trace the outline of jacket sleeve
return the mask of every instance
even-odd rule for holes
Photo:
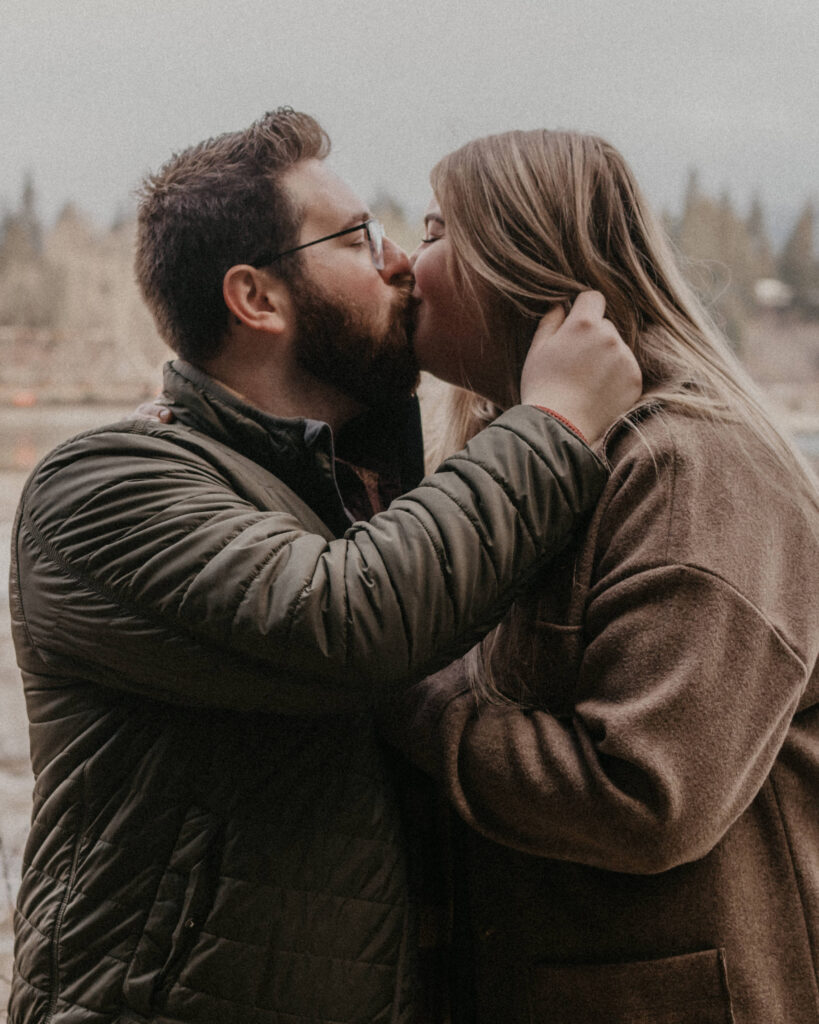
[[[170,441],[144,435],[88,436],[75,440],[41,465],[27,488],[19,515],[13,607],[18,629],[47,670],[74,662],[82,677],[178,701],[280,711],[321,711],[359,705],[381,689],[417,678],[463,652],[498,619],[529,576],[566,543],[579,518],[593,506],[608,475],[600,460],[580,441],[550,417],[530,407],[515,407],[417,487],[368,524],[357,524],[340,540],[309,532],[291,511],[264,511],[240,498],[224,476]]]
[[[411,687],[389,714],[387,734],[422,768],[439,780],[460,816],[490,839],[524,852],[629,873],[657,873],[702,856],[714,846],[762,788],[805,693],[816,655],[792,637],[800,635],[795,622],[763,610],[711,566],[666,561],[672,518],[694,532],[698,515],[677,487],[673,502],[649,462],[641,479],[628,478],[602,516],[597,577],[588,594],[580,648],[567,713],[549,713],[550,679],[537,677],[534,688],[544,698],[536,709],[484,704],[478,708],[462,661]],[[774,526],[746,534],[726,519],[723,508],[720,519],[757,574],[774,593],[785,573],[787,523],[777,543]],[[816,626],[816,544],[811,552],[802,546],[804,578],[785,581],[805,607],[813,603],[813,630]],[[633,490],[641,491],[649,507],[636,514]]]

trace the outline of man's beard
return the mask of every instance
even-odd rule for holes
[[[386,328],[379,331],[372,328],[360,307],[352,303],[346,304],[322,291],[302,274],[292,283],[291,289],[298,325],[294,351],[299,365],[314,377],[370,408],[390,404],[407,398],[417,386],[419,373],[411,341],[414,307],[411,284],[395,286],[395,299]]]

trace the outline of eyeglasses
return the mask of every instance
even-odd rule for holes
[[[366,231],[373,265],[378,270],[384,270],[384,253],[383,249],[384,231],[382,224],[373,217],[364,222],[290,249],[276,255],[265,254],[252,262],[253,266],[262,267],[272,263],[286,256],[306,248],[362,229]]]

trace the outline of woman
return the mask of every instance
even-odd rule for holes
[[[606,313],[635,352],[646,384],[643,399],[602,442],[613,475],[585,532],[487,640],[460,662],[415,687],[391,728],[400,746],[442,785],[468,829],[454,829],[453,1020],[497,1022],[705,1024],[819,1021],[819,499],[815,480],[776,425],[675,268],[668,246],[619,153],[596,137],[534,130],[476,140],[445,158],[434,168],[425,237],[415,254],[419,362],[437,375],[478,393],[457,393],[446,446],[452,450],[516,397],[514,382],[535,317],[591,287],[606,296]]]

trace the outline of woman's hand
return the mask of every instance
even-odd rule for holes
[[[134,413],[135,417],[150,419],[156,419],[163,423],[168,424],[173,423],[176,417],[173,412],[167,405],[163,404],[162,396],[158,396],[157,398],[143,403],[138,406]]]
[[[521,382],[521,402],[550,408],[569,421],[593,444],[603,436],[609,426],[638,400],[642,391],[642,375],[635,358],[612,323],[604,317],[606,301],[600,292],[589,291],[579,294],[567,317],[560,307],[555,307],[541,319],[522,369]]]

